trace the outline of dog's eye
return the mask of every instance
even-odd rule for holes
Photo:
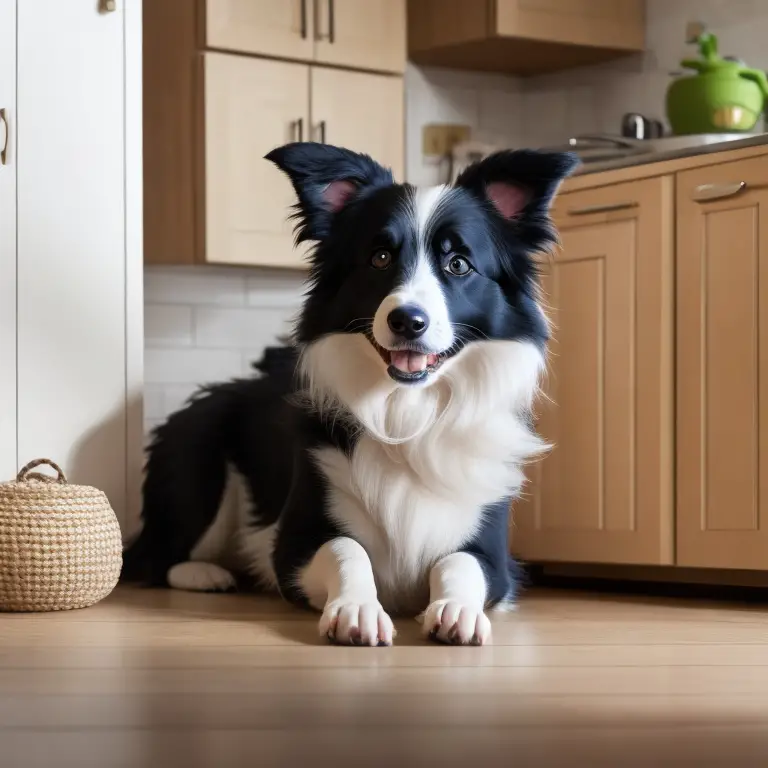
[[[373,254],[371,258],[371,265],[376,269],[383,270],[388,268],[392,262],[392,257],[390,252],[384,249],[377,249]]]
[[[454,255],[448,261],[444,268],[446,272],[455,276],[464,276],[468,274],[472,271],[472,267],[466,259],[462,257]]]

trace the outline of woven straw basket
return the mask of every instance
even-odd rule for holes
[[[92,605],[108,595],[117,584],[122,564],[122,544],[118,521],[104,493],[94,488],[68,484],[62,470],[50,460],[41,459],[29,463],[20,471],[15,482],[0,483],[0,611],[50,611],[74,609]],[[44,463],[56,470],[57,478],[30,471]]]

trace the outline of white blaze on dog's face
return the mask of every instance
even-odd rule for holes
[[[326,145],[296,144],[276,150],[268,156],[289,175],[299,196],[297,211],[299,240],[316,240],[310,286],[297,328],[297,341],[310,350],[323,348],[323,366],[358,380],[358,386],[428,386],[455,363],[467,346],[490,341],[523,344],[543,352],[548,336],[548,325],[537,299],[537,274],[533,256],[556,239],[547,211],[559,183],[575,165],[574,155],[528,151],[502,152],[468,168],[454,185],[421,189],[393,183],[391,174],[368,157]]]
[[[411,207],[413,234],[416,244],[416,258],[401,275],[402,282],[381,302],[374,315],[372,330],[373,339],[381,350],[389,351],[390,376],[406,383],[421,381],[424,373],[437,373],[441,359],[453,346],[456,338],[454,333],[445,293],[430,252],[430,222],[439,209],[441,202],[451,195],[450,187],[438,186],[415,190],[408,202]]]

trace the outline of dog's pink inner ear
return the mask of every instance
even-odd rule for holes
[[[357,186],[352,181],[344,180],[338,180],[330,183],[325,189],[322,194],[325,202],[332,212],[336,212],[342,209],[347,203],[351,197],[353,197],[357,190]]]
[[[503,217],[508,218],[512,218],[518,215],[525,207],[530,199],[530,195],[528,191],[520,187],[510,184],[502,182],[494,182],[487,185],[486,192],[489,199]]]

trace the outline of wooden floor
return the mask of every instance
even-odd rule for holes
[[[495,617],[493,647],[445,648],[424,643],[413,620],[399,620],[396,647],[375,649],[328,647],[316,639],[316,619],[274,600],[246,595],[221,596],[121,589],[94,608],[64,614],[0,615],[0,767],[5,768],[39,767],[113,768],[268,766],[468,766],[607,766],[625,768],[637,766],[768,766],[768,608],[550,592],[528,592],[516,613]]]

